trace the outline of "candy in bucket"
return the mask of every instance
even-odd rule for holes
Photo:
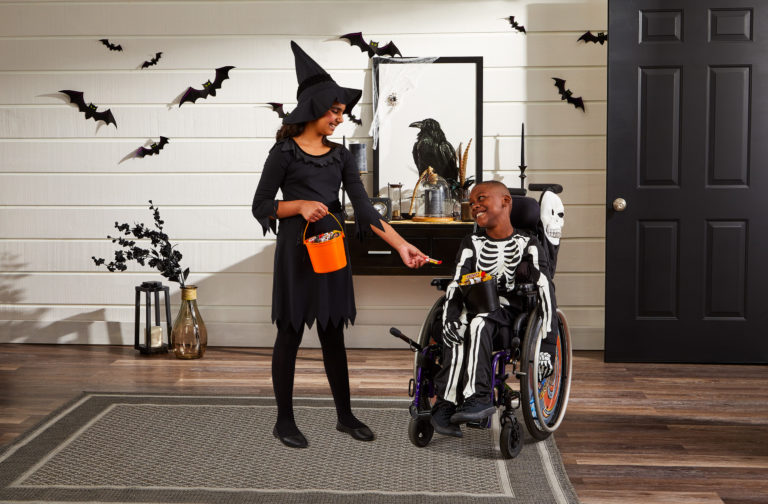
[[[305,226],[303,240],[308,252],[313,269],[317,273],[327,273],[339,270],[347,266],[346,254],[344,244],[344,237],[343,228],[337,218],[332,213],[328,214],[335,219],[341,230],[335,230],[308,238],[306,238],[306,233],[309,223]]]

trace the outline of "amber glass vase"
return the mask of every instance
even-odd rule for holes
[[[207,331],[197,305],[197,287],[193,285],[182,287],[181,294],[182,301],[178,315],[173,325],[171,337],[174,353],[177,358],[188,359],[203,358],[207,345]]]

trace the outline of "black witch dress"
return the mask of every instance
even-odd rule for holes
[[[272,322],[282,323],[289,322],[297,332],[305,323],[311,328],[315,320],[323,328],[330,323],[337,325],[341,322],[354,324],[356,312],[348,246],[345,242],[348,266],[335,272],[320,274],[314,272],[302,238],[307,221],[300,215],[279,219],[279,226],[276,230],[278,200],[274,199],[279,188],[282,192],[283,201],[308,200],[323,202],[342,224],[342,209],[338,197],[342,182],[354,209],[357,236],[362,236],[372,224],[381,229],[380,216],[371,205],[350,151],[336,143],[327,154],[317,156],[306,153],[291,139],[282,139],[273,146],[267,158],[252,204],[252,213],[262,226],[265,236],[268,230],[278,233],[274,261],[272,312]],[[330,215],[310,225],[306,233],[307,237],[340,228]]]

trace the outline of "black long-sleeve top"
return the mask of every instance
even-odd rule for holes
[[[297,331],[305,322],[310,328],[315,320],[324,328],[330,321],[335,325],[341,322],[354,323],[356,312],[348,246],[345,244],[348,266],[335,272],[318,274],[313,271],[302,237],[307,221],[300,215],[280,219],[277,227],[277,190],[281,189],[283,201],[308,200],[323,202],[342,223],[342,209],[338,199],[342,183],[353,205],[356,223],[356,232],[360,235],[374,225],[381,229],[380,215],[371,205],[351,153],[336,143],[327,154],[317,156],[306,153],[291,139],[282,139],[273,146],[267,158],[252,204],[252,213],[261,225],[265,235],[270,230],[277,233],[277,245],[275,250],[272,305],[272,321],[279,323],[289,322]],[[340,227],[332,217],[328,217],[310,225],[306,232],[308,237]]]
[[[456,268],[453,280],[447,287],[443,321],[458,321],[464,307],[464,300],[458,284],[464,274],[482,270],[496,277],[498,294],[508,298],[514,294],[516,281],[522,279],[537,285],[542,305],[545,327],[549,330],[554,312],[551,282],[547,275],[546,259],[543,248],[535,236],[517,230],[510,236],[503,239],[490,238],[483,230],[469,235],[463,239],[456,258]]]

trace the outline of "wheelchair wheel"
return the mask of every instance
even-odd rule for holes
[[[416,420],[412,418],[409,422],[408,429],[408,436],[412,444],[418,447],[423,447],[427,446],[433,437],[434,429],[429,420],[421,418]]]
[[[523,433],[522,426],[514,416],[503,424],[502,427],[499,440],[500,448],[503,458],[508,459],[514,458],[520,453],[523,446]]]
[[[521,359],[521,371],[526,374],[521,379],[521,400],[523,415],[528,431],[537,440],[546,439],[558,428],[564,417],[570,392],[572,351],[570,333],[565,315],[557,309],[556,338],[556,347],[553,365],[554,369],[550,376],[542,380],[538,380],[538,361],[541,342],[540,328],[543,321],[540,313],[535,313],[530,316],[523,344],[523,351]]]

